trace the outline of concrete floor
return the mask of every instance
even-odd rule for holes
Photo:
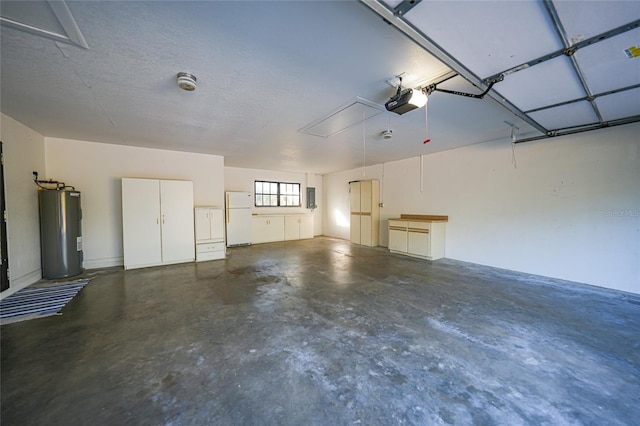
[[[640,420],[640,296],[448,260],[430,262],[390,254],[384,249],[359,247],[342,240],[320,238],[231,249],[227,260],[130,271],[112,270],[89,273],[96,277],[64,309],[62,315],[2,326],[1,425],[224,425],[469,424],[632,425]]]

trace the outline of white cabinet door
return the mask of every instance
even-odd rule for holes
[[[269,234],[268,223],[268,219],[263,217],[255,217],[255,215],[252,219],[252,243],[257,244],[261,243],[268,242]]]
[[[431,257],[431,248],[430,235],[424,231],[420,232],[408,232],[407,245],[408,253],[419,256],[427,257]]]
[[[304,214],[300,216],[300,238],[303,239],[314,238],[314,229],[313,216],[310,214]]]
[[[389,250],[401,252],[406,253],[407,251],[407,230],[401,230],[389,229],[389,239],[388,246]]]
[[[350,241],[357,244],[361,244],[361,217],[359,213],[357,214],[351,214],[350,221]]]
[[[210,229],[210,238],[213,240],[224,240],[224,235],[225,231],[224,226],[224,212],[222,208],[209,209]]]
[[[361,182],[352,182],[350,185],[350,209],[351,213],[359,213],[361,208],[361,201],[360,197],[361,187]]]
[[[284,241],[285,227],[284,216],[273,216],[269,218],[268,235],[269,241]]]
[[[193,183],[189,181],[160,181],[160,198],[162,233],[162,263],[173,263],[183,261],[191,261],[195,258],[194,235],[193,194]]]
[[[360,211],[364,213],[372,213],[372,181],[364,181],[360,182]]]
[[[122,182],[123,243],[124,255],[124,268],[140,267],[160,264],[162,262],[160,212],[160,198],[159,181],[151,179],[128,179],[124,178]]]
[[[284,240],[296,240],[300,238],[300,217],[296,215],[288,215],[284,217]]]
[[[196,242],[207,241],[211,239],[211,235],[210,210],[205,208],[195,208],[195,236]]]
[[[373,245],[373,235],[372,222],[372,218],[370,214],[366,214],[362,213],[360,217],[360,245],[371,246]]]

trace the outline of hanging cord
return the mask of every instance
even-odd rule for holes
[[[366,141],[365,126],[366,114],[363,110],[363,127],[362,125],[363,131],[363,177],[366,176]]]
[[[516,168],[517,170],[517,163],[515,149],[516,141],[515,126],[512,126],[511,131],[512,159],[512,164],[515,170]]]
[[[424,144],[426,144],[430,142],[431,140],[429,137],[428,132],[429,134],[428,127],[428,99],[427,97],[427,102],[425,105],[425,124],[426,138],[423,143]]]

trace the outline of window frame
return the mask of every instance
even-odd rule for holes
[[[302,207],[302,185],[297,182],[283,182],[277,181],[255,180],[254,183],[254,207]],[[276,204],[258,204],[258,196],[266,196],[276,197]],[[282,197],[287,197],[285,196],[297,197],[298,204],[292,205],[282,204]],[[258,192],[258,183],[263,184],[269,184],[269,192]],[[292,193],[282,189],[287,185],[294,185],[298,187],[297,195],[294,189]],[[271,192],[271,184],[276,184],[276,193]]]

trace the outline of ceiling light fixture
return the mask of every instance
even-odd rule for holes
[[[196,80],[197,80],[195,76],[189,73],[183,72],[179,72],[177,75],[177,83],[180,88],[186,91],[194,91],[196,88]]]

